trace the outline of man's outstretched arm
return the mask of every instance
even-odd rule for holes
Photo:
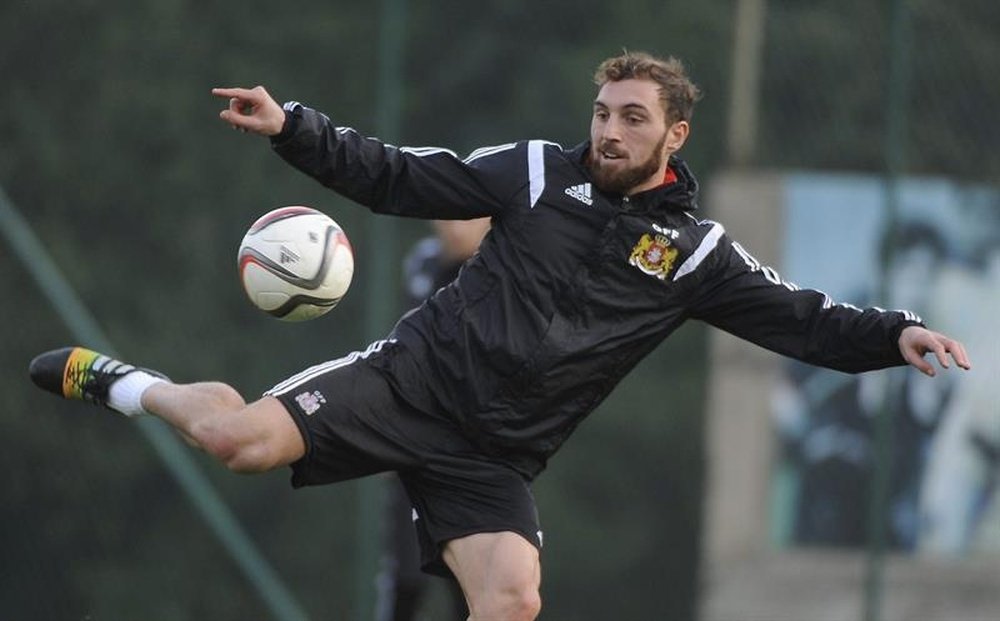
[[[377,213],[432,219],[468,219],[497,215],[508,207],[513,192],[526,185],[527,147],[513,143],[489,149],[489,153],[466,161],[450,150],[437,147],[396,147],[376,138],[365,136],[350,128],[336,125],[321,112],[291,101],[281,106],[261,85],[253,88],[214,88],[213,95],[228,100],[228,106],[218,114],[221,120],[236,129],[270,138],[271,148],[290,165],[327,187]]]
[[[723,234],[712,256],[713,264],[702,274],[703,282],[690,310],[692,316],[773,351],[807,363],[851,373],[861,372],[908,364],[931,376],[935,375],[934,367],[923,356],[933,351],[943,368],[949,367],[951,356],[960,368],[969,369],[970,363],[962,343],[924,327],[920,318],[908,311],[888,311],[875,307],[861,309],[848,304],[839,304],[820,291],[802,288],[783,280],[773,269],[762,265],[739,245]]]

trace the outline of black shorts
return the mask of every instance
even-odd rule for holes
[[[398,355],[399,349],[391,342],[378,341],[364,351],[306,369],[264,393],[277,397],[290,413],[305,440],[306,454],[292,465],[292,486],[321,485],[387,471],[397,471],[413,506],[413,518],[420,544],[422,569],[430,574],[451,575],[441,556],[445,542],[474,533],[510,531],[520,534],[540,550],[542,541],[537,510],[528,481],[513,468],[477,449],[447,417],[417,410],[399,395],[384,373],[385,364],[372,364],[378,357]]]

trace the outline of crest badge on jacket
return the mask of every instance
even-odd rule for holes
[[[665,280],[673,268],[679,251],[673,246],[667,236],[659,233],[654,234],[644,233],[633,249],[629,258],[629,264],[635,266],[644,273],[655,277],[661,280]]]

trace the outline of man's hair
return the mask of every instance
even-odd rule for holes
[[[644,52],[630,52],[626,50],[622,55],[610,58],[601,63],[594,74],[594,82],[600,88],[607,83],[630,79],[650,80],[658,84],[659,96],[669,125],[681,120],[689,121],[693,113],[694,104],[701,98],[701,91],[689,78],[682,62],[671,56],[661,59]]]

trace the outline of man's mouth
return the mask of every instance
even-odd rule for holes
[[[598,151],[601,158],[607,160],[614,160],[623,159],[624,155],[618,152],[604,149]]]

